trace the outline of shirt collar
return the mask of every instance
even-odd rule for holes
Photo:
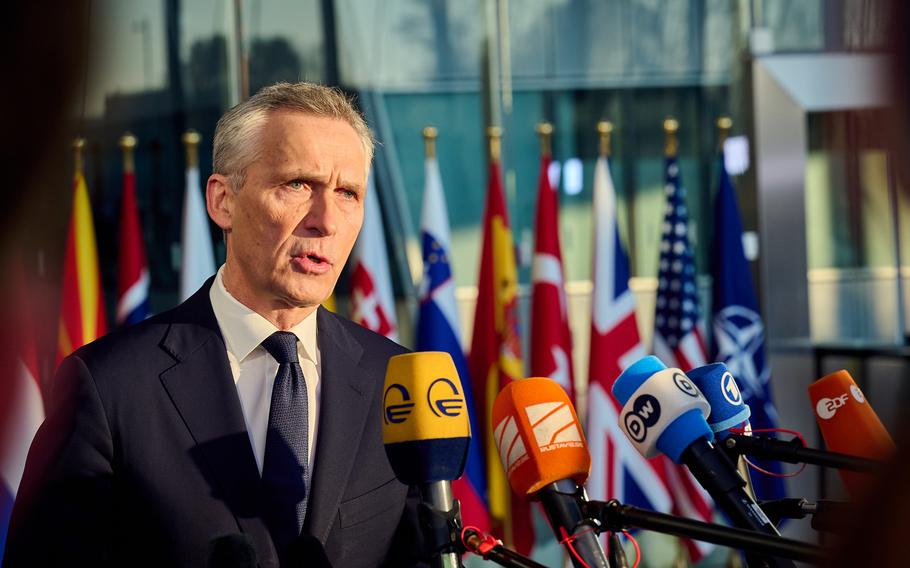
[[[242,361],[269,336],[279,330],[271,322],[241,303],[228,292],[223,283],[224,264],[219,269],[209,294],[213,309],[228,350],[236,357],[238,361]],[[302,356],[317,364],[317,309],[288,331],[295,334],[302,347]]]

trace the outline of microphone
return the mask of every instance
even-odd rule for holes
[[[254,568],[258,566],[255,548],[247,535],[239,533],[234,533],[213,538],[209,543],[208,552],[205,567],[210,568]]]
[[[895,444],[882,423],[847,370],[839,370],[820,379],[810,385],[808,390],[818,425],[826,446],[832,451],[875,460],[887,460],[895,453]],[[857,473],[841,470],[840,474],[849,493],[855,498],[861,495],[869,486],[869,479]]]
[[[383,402],[383,440],[389,461],[398,479],[406,484],[418,486],[420,493],[420,523],[432,551],[434,567],[461,567],[457,543],[461,523],[458,503],[453,499],[451,481],[461,476],[464,470],[471,435],[467,405],[455,365],[450,355],[444,352],[416,352],[394,356],[389,359],[385,380]]]
[[[631,365],[616,380],[612,389],[615,397],[623,407],[620,414],[620,426],[628,438],[640,453],[649,458],[663,453],[675,462],[684,464],[735,526],[777,536],[780,534],[755,501],[744,490],[746,483],[725,454],[713,445],[714,435],[705,419],[711,409],[703,394],[681,370],[667,367],[656,357],[648,356]]]
[[[748,421],[752,409],[745,403],[735,379],[724,363],[713,363],[690,370],[686,375],[701,392],[709,404],[710,411],[707,422],[716,439],[722,442],[731,435],[730,429],[744,424],[747,431],[751,429]],[[736,469],[746,482],[745,490],[750,497],[756,499],[747,463],[741,456],[727,452],[728,457],[735,463]]]
[[[528,378],[511,382],[496,396],[492,411],[495,441],[512,490],[523,499],[539,498],[557,539],[562,541],[567,537],[573,537],[572,541],[566,543],[574,566],[595,568],[608,566],[604,552],[596,536],[596,523],[585,518],[579,503],[587,500],[582,487],[590,472],[591,461],[576,413],[564,389],[555,381],[545,378]]]

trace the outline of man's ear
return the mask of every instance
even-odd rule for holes
[[[232,217],[235,194],[231,187],[229,179],[224,175],[215,173],[211,175],[207,181],[206,192],[206,203],[208,214],[213,221],[224,231],[229,231],[232,226]]]

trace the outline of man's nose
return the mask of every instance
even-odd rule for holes
[[[302,223],[304,229],[309,233],[316,233],[323,236],[335,234],[337,227],[337,207],[333,199],[334,193],[333,191],[327,189],[320,191],[314,191],[310,200],[309,208],[303,218]]]

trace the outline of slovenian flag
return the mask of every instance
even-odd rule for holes
[[[416,350],[421,351],[445,351],[451,355],[459,375],[470,415],[470,423],[472,434],[464,475],[453,483],[453,495],[460,501],[462,516],[466,525],[473,525],[483,532],[489,531],[489,511],[487,497],[487,484],[484,468],[480,429],[473,398],[467,362],[460,340],[460,328],[455,297],[455,286],[449,256],[451,249],[451,242],[448,215],[438,163],[434,157],[427,157],[425,164],[425,189],[421,223],[424,275],[420,290],[420,308],[418,318]]]

